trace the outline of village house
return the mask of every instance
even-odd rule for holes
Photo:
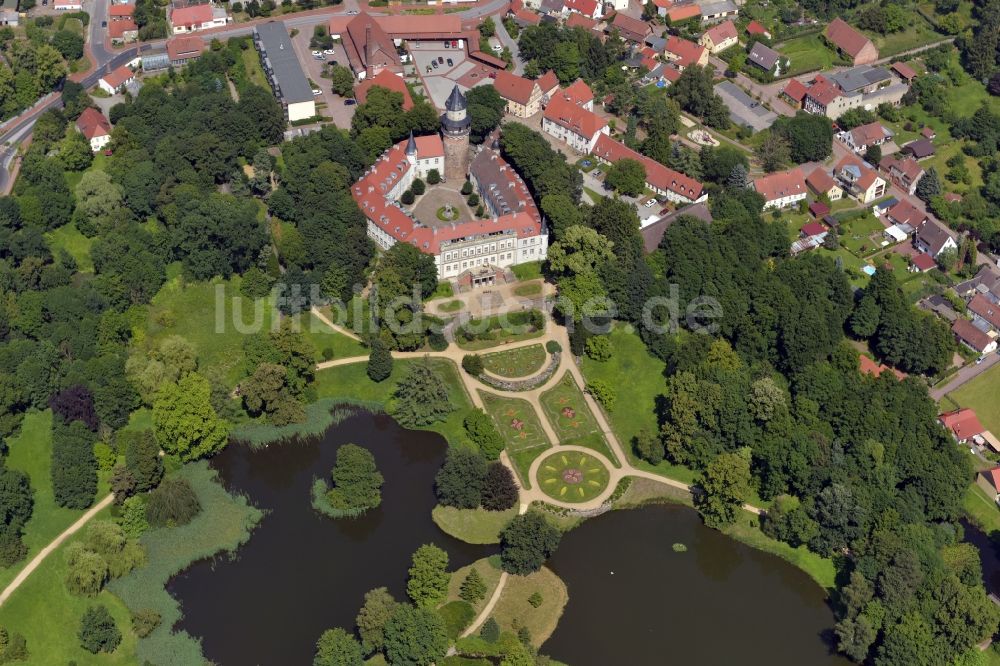
[[[890,206],[883,214],[890,225],[900,230],[906,237],[910,235],[928,220],[928,216],[922,211],[907,200],[903,199]]]
[[[997,350],[997,339],[967,319],[960,317],[953,322],[952,331],[958,341],[973,350],[982,355],[992,353]]]
[[[797,167],[792,169],[773,173],[753,180],[753,188],[765,198],[764,210],[775,208],[784,208],[804,200],[807,196],[807,188],[801,172]]]
[[[84,136],[88,141],[93,152],[97,152],[104,148],[111,140],[111,126],[109,122],[99,110],[88,106],[81,114],[76,122],[76,127]]]
[[[683,5],[675,5],[669,8],[665,14],[671,25],[674,25],[686,21],[700,21],[702,15],[700,6],[697,4],[685,4]]]
[[[598,20],[589,18],[577,13],[570,13],[565,22],[565,27],[569,28],[580,27],[588,31],[597,29]]]
[[[801,97],[801,107],[808,112],[826,116],[834,120],[847,111],[854,108],[874,109],[881,104],[889,104],[897,107],[909,88],[908,84],[894,78],[889,71],[883,68],[866,65],[824,75],[818,75],[807,85],[803,85],[799,82],[789,82],[783,92],[789,99],[796,100]]]
[[[528,118],[541,111],[543,93],[536,82],[501,69],[496,74],[494,81],[494,86],[497,92],[507,103],[507,113],[522,118]]]
[[[229,19],[226,9],[222,7],[217,7],[210,3],[181,6],[171,6],[168,12],[168,17],[173,35],[225,26]]]
[[[672,0],[651,0],[652,4],[656,9],[656,14],[661,17],[665,17],[668,11],[673,5]]]
[[[842,55],[851,60],[854,65],[868,64],[878,59],[878,51],[870,39],[838,17],[829,24],[824,34],[827,41]]]
[[[925,171],[916,160],[911,157],[904,157],[900,159],[893,155],[889,155],[882,158],[879,164],[879,170],[888,175],[891,182],[911,195],[915,194],[916,188]]]
[[[843,197],[844,191],[832,176],[822,167],[817,167],[806,177],[806,184],[817,196],[824,195],[832,202],[839,200]]]
[[[603,118],[557,94],[551,101],[543,113],[542,126],[542,131],[549,134],[566,143],[577,152],[583,154],[590,153],[599,137],[609,132],[607,123]]]
[[[796,109],[800,109],[804,107],[805,100],[808,90],[807,86],[800,81],[793,78],[788,81],[781,93],[792,106]]]
[[[727,20],[714,26],[706,31],[699,40],[699,44],[707,49],[710,53],[715,54],[730,48],[738,43],[738,36],[736,28],[732,21]]]
[[[956,410],[940,414],[938,420],[946,429],[950,431],[953,437],[958,443],[963,444],[979,436],[986,430],[980,422],[975,412],[969,408],[961,408]]]
[[[846,155],[835,167],[834,174],[840,182],[845,192],[863,204],[871,203],[885,194],[887,186],[886,181],[860,159],[852,155]]]
[[[542,105],[547,104],[549,100],[559,89],[559,81],[557,76],[553,70],[549,70],[535,80],[542,94]]]
[[[865,153],[869,147],[880,146],[886,142],[891,140],[894,135],[892,131],[885,128],[880,122],[875,121],[838,134],[838,138],[856,153]]]
[[[929,138],[921,138],[904,145],[901,149],[902,154],[911,156],[918,161],[935,155],[935,149],[933,144]]]
[[[53,0],[53,7],[55,11],[78,11],[82,10],[82,4],[80,0]]]
[[[776,51],[767,46],[761,42],[755,42],[747,57],[746,61],[775,76],[780,75],[782,71],[782,56]]]
[[[598,161],[607,164],[612,164],[622,159],[635,160],[643,165],[646,173],[646,184],[649,189],[675,203],[688,204],[707,201],[707,196],[701,183],[646,156],[605,135],[600,135],[591,153]]]
[[[550,102],[557,97],[561,97],[567,101],[589,111],[593,111],[594,94],[588,85],[582,79],[578,79],[565,88],[561,89],[557,87],[555,91],[550,94],[546,103]]]
[[[954,287],[955,291],[959,296],[966,297],[970,297],[976,294],[984,294],[994,302],[1000,302],[1000,275],[991,266],[983,265],[972,279],[960,283]]]
[[[770,31],[763,26],[762,24],[755,20],[751,20],[746,27],[747,34],[751,36],[762,36],[769,40],[772,39],[772,35]]]
[[[818,222],[809,222],[802,227],[798,239],[791,244],[790,253],[793,256],[820,246],[828,235],[829,231],[824,225]]]
[[[903,62],[896,62],[891,65],[891,69],[902,79],[911,84],[913,80],[917,77],[917,72],[909,65]]]
[[[708,61],[708,52],[705,47],[679,37],[671,35],[667,40],[663,56],[680,71],[689,66],[694,65],[705,66]]]
[[[571,13],[578,13],[592,19],[600,18],[602,15],[602,4],[596,0],[565,0],[564,4],[565,10]]]
[[[621,38],[635,43],[642,44],[651,31],[649,24],[645,22],[622,13],[617,13],[606,29],[609,34],[617,31]]]
[[[109,95],[113,95],[120,91],[127,85],[135,80],[135,73],[127,66],[124,65],[105,75],[98,80],[98,87]]]
[[[995,332],[1000,331],[1000,306],[986,298],[983,294],[976,294],[968,303],[968,310],[972,315],[972,319],[973,323],[984,329],[988,328]]]
[[[138,25],[131,19],[126,19],[110,22],[107,28],[108,35],[112,44],[117,45],[135,42],[138,38]],[[131,6],[129,5],[115,5],[118,6]]]
[[[917,228],[914,243],[917,249],[928,254],[937,259],[942,252],[951,249],[957,251],[958,246],[953,235],[935,220],[928,219]]]

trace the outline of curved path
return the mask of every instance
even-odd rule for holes
[[[4,603],[20,586],[28,577],[45,559],[67,539],[82,528],[95,516],[102,510],[111,504],[113,500],[113,494],[109,494],[91,508],[39,552],[19,573],[15,578],[0,594],[0,606]]]

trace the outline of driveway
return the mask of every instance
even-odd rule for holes
[[[520,58],[518,43],[512,38],[499,18],[495,18],[494,23],[496,27],[496,37],[500,42],[504,46],[509,50],[513,57],[513,73],[519,75],[523,74],[524,66]]]
[[[344,99],[332,92],[330,79],[321,77],[328,62],[334,60],[343,65],[347,65],[347,58],[341,43],[335,43],[333,55],[323,55],[322,59],[315,58],[312,54],[312,49],[309,44],[312,34],[312,30],[300,29],[299,33],[291,39],[294,51],[306,77],[322,92],[315,97],[318,115],[330,117],[339,128],[349,129],[356,105],[345,106]]]

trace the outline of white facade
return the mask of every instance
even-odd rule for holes
[[[96,135],[88,141],[89,142],[92,152],[97,152],[104,148],[109,143],[111,139],[110,135],[106,134],[101,135]]]
[[[308,101],[289,103],[287,108],[288,120],[293,121],[303,120],[315,117],[317,114],[314,100],[306,100]]]
[[[551,135],[566,143],[577,152],[583,154],[587,154],[592,151],[600,135],[602,134],[609,135],[609,130],[606,125],[600,128],[594,135],[589,137],[574,132],[547,118],[543,118],[542,125],[542,130]]]
[[[771,200],[765,202],[763,209],[766,210],[774,208],[784,208],[788,206],[794,205],[801,201],[805,200],[807,196],[806,192],[801,192]]]
[[[547,247],[548,237],[544,234],[522,238],[518,238],[514,232],[465,239],[442,244],[440,253],[435,257],[439,279],[451,279],[470,269],[487,266],[504,268],[531,261],[544,260],[547,256]]]

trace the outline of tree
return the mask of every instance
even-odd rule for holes
[[[466,433],[484,457],[490,460],[496,460],[505,446],[504,438],[497,429],[491,417],[478,407],[467,413],[463,423]]]
[[[412,557],[412,565],[408,571],[407,591],[408,595],[418,607],[427,608],[433,608],[443,601],[447,595],[450,577],[447,572],[448,556],[446,552],[433,544],[426,544],[419,547]]]
[[[488,468],[484,480],[482,494],[482,507],[490,511],[504,511],[517,505],[519,497],[519,489],[509,468],[499,462],[492,462]]]
[[[82,422],[74,421],[65,425],[54,420],[52,428],[53,445],[51,470],[53,490],[57,504],[68,508],[85,509],[92,504],[97,489],[97,465],[93,450],[94,436]]]
[[[487,461],[482,454],[463,448],[451,447],[448,451],[446,458],[435,478],[435,488],[439,503],[444,505],[464,509],[472,509],[480,506],[488,467]]]
[[[633,443],[633,447],[637,455],[644,460],[655,465],[660,463],[664,459],[665,451],[664,446],[660,438],[646,430],[641,430],[634,439]]]
[[[550,246],[548,254],[549,269],[552,274],[568,276],[595,272],[599,266],[612,260],[614,256],[612,243],[594,229],[583,225],[575,225],[567,228],[562,236]]]
[[[176,454],[184,461],[190,461],[216,453],[224,447],[228,440],[229,424],[218,417],[210,402],[210,386],[207,380],[197,373],[191,373],[176,383],[168,383],[161,386],[153,405],[153,421],[156,440],[165,451]]]
[[[392,416],[404,427],[422,427],[444,419],[455,409],[450,401],[448,389],[440,375],[431,368],[429,359],[425,357],[422,361],[414,363],[407,374],[400,381],[395,390],[396,408]]]
[[[561,537],[559,530],[547,522],[544,517],[536,513],[517,515],[501,533],[501,568],[509,573],[517,575],[526,575],[539,570],[546,561],[558,547]]]
[[[150,493],[146,507],[146,516],[150,525],[157,527],[183,525],[191,521],[201,510],[200,501],[188,481],[182,478],[167,478],[155,489]]]
[[[430,169],[427,174],[427,180],[428,184],[433,185],[437,184],[441,182],[441,178],[440,173],[437,169]]]
[[[49,399],[49,405],[54,415],[61,419],[63,423],[69,423],[73,421],[80,421],[92,431],[96,431],[99,424],[98,417],[95,410],[93,396],[90,390],[84,385],[76,384],[54,394]]]
[[[386,626],[400,605],[384,586],[369,591],[365,594],[364,603],[356,619],[356,623],[362,643],[363,650],[365,654],[382,651],[385,647],[384,632]]]
[[[506,107],[506,101],[499,94],[493,86],[478,86],[469,90],[466,95],[469,117],[471,122],[470,137],[470,142],[477,144],[482,143],[491,132],[498,127]]]
[[[480,637],[485,641],[489,643],[496,643],[500,637],[500,630],[499,625],[494,617],[490,616],[484,623],[480,629]]]
[[[770,132],[755,150],[755,155],[764,170],[770,173],[778,170],[784,167],[791,158],[790,148],[787,140],[781,135],[774,132]]]
[[[933,198],[941,195],[943,190],[940,179],[935,167],[929,167],[918,182],[915,192],[918,197],[925,202],[930,202]]]
[[[84,42],[83,37],[72,31],[63,29],[58,31],[52,36],[51,41],[52,46],[68,61],[77,60],[83,56]]]
[[[462,582],[459,595],[461,599],[471,604],[474,604],[484,599],[487,591],[484,580],[475,567],[474,567]]]
[[[372,381],[379,382],[383,381],[391,375],[393,363],[393,359],[391,353],[388,348],[381,340],[376,338],[371,342],[370,353],[367,368],[367,375]]]
[[[93,153],[90,144],[83,135],[74,128],[67,128],[66,134],[59,145],[59,159],[68,171],[82,171],[91,165],[93,158]]]
[[[864,160],[870,164],[877,167],[882,159],[882,151],[880,146],[876,145],[873,145],[868,147],[864,155]]]
[[[465,371],[473,377],[477,377],[483,373],[484,369],[484,364],[481,356],[477,354],[466,354],[462,360],[462,366]]]
[[[285,367],[271,363],[261,363],[249,378],[243,381],[240,386],[244,404],[250,414],[266,413],[271,424],[280,426],[303,421],[305,417],[304,409],[295,397],[292,388],[288,382],[288,372]]]
[[[445,655],[449,642],[444,623],[440,615],[432,610],[400,604],[385,627],[385,654],[392,665],[407,665],[428,664],[439,662]]]
[[[743,448],[736,452],[721,454],[708,465],[699,482],[703,492],[696,496],[695,503],[706,524],[711,527],[720,528],[734,522],[752,490],[750,467],[750,448]]]
[[[608,168],[605,180],[605,185],[616,192],[626,196],[637,196],[644,191],[646,176],[645,167],[636,160],[625,158],[617,161]]]
[[[338,627],[324,631],[318,640],[316,646],[316,652],[313,659],[313,666],[362,666],[364,662],[361,643],[343,629]]]
[[[93,654],[100,652],[113,653],[121,641],[121,633],[110,613],[104,605],[90,607],[85,611],[82,617],[78,634],[81,646]]]
[[[86,548],[82,544],[74,543],[67,548],[66,557],[67,576],[65,581],[67,589],[73,594],[92,597],[99,593],[109,578],[109,567],[107,561],[99,554]]]
[[[744,170],[750,165],[744,153],[735,147],[723,144],[718,147],[707,146],[701,150],[700,159],[702,174],[705,179],[722,185],[726,184],[735,168],[742,166]]]
[[[377,468],[374,456],[367,449],[348,443],[340,447],[337,452],[335,466],[332,471],[334,486],[327,495],[334,507],[365,511],[379,506],[381,502],[381,488],[384,478]]]
[[[812,161],[823,161],[832,153],[833,126],[826,116],[810,114],[800,110],[794,117],[781,116],[771,127],[771,132],[784,138],[788,143],[791,159],[796,165]]]
[[[163,462],[159,455],[160,449],[151,430],[144,430],[139,432],[122,432],[118,434],[120,448],[124,448],[126,468],[130,471],[136,481],[136,491],[145,492],[154,488],[159,484],[164,472]]]
[[[353,74],[347,67],[340,65],[335,65],[330,67],[329,72],[330,72],[331,88],[332,92],[343,97],[348,97],[352,95],[355,81]]]

